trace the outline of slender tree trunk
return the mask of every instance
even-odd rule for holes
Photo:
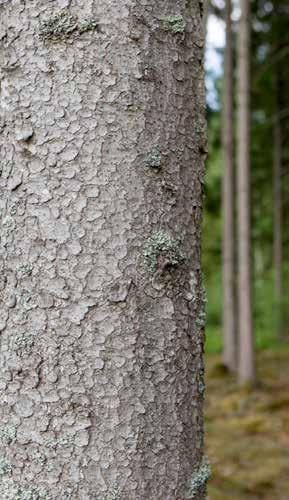
[[[280,114],[281,113],[280,98],[280,85],[278,75],[276,78],[276,104],[274,126],[274,164],[273,175],[274,197],[274,260],[275,282],[275,293],[277,324],[277,331],[279,339],[282,339],[282,288],[282,264],[283,260],[282,253],[282,177],[282,138]]]
[[[237,350],[236,319],[235,290],[235,256],[234,233],[234,194],[233,139],[234,130],[233,117],[233,56],[232,37],[231,14],[231,0],[226,0],[225,18],[226,26],[226,40],[224,66],[223,110],[222,136],[224,160],[223,187],[222,199],[223,207],[223,347],[223,360],[225,365],[232,371],[236,371],[237,367]]]
[[[250,213],[250,4],[249,0],[240,0],[241,11],[241,15],[239,23],[238,44],[238,127],[237,150],[237,183],[238,205],[238,283],[239,347],[239,379],[241,383],[246,382],[252,382],[255,377],[255,372],[252,319],[251,274]]]
[[[203,315],[204,299],[201,284],[200,249],[202,190],[206,144],[201,10],[198,1],[112,0],[73,1],[68,10],[57,10],[57,5],[70,6],[70,1],[3,2],[1,6],[1,116],[0,157],[2,169],[0,275],[1,298],[0,403],[0,499],[15,498],[157,500],[204,499],[208,471],[203,459]]]

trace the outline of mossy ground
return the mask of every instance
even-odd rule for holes
[[[239,388],[234,378],[222,368],[220,355],[212,354],[207,354],[207,367],[206,416],[206,445],[212,468],[212,476],[208,490],[210,500],[289,500],[289,352],[287,348],[274,349],[259,351],[257,358],[259,384],[255,389],[245,388]]]

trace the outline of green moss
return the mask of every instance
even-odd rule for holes
[[[166,266],[175,266],[184,262],[185,261],[185,257],[182,252],[180,246],[180,241],[173,238],[167,233],[163,231],[158,231],[151,236],[145,245],[143,254],[144,256],[145,266],[151,273],[155,273],[159,268],[163,268],[165,263]]]
[[[182,16],[180,15],[172,15],[164,18],[165,27],[167,30],[172,32],[173,34],[184,33],[185,29],[185,22]]]
[[[40,23],[39,31],[39,35],[42,39],[59,41],[67,38],[74,33],[78,33],[80,34],[86,31],[95,30],[98,25],[97,21],[93,18],[86,18],[80,21],[74,16],[70,14],[66,11],[62,11],[45,20]]]

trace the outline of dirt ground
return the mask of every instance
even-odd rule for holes
[[[220,355],[207,355],[206,425],[206,443],[207,451],[212,467],[212,477],[208,488],[209,500],[289,500],[289,349],[277,350],[266,350],[258,354],[258,376],[259,382],[256,388],[239,388],[232,376],[228,375],[222,367]]]

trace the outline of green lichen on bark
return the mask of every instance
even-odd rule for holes
[[[23,263],[18,266],[17,271],[18,275],[23,276],[29,276],[31,275],[33,270],[33,266],[29,263]]]
[[[11,475],[12,471],[12,467],[10,463],[4,459],[0,459],[0,477],[6,475]]]
[[[34,485],[16,484],[11,477],[6,478],[8,479],[2,478],[0,485],[0,496],[1,500],[51,500],[51,496],[46,488],[41,487]]]
[[[99,500],[121,500],[121,496],[118,488],[113,488],[107,493],[103,496],[98,499]]]
[[[198,468],[191,481],[188,499],[194,499],[198,498],[198,495],[204,491],[207,483],[210,478],[211,474],[211,470],[209,462],[207,457],[204,457],[204,458],[199,468]]]
[[[152,168],[157,169],[161,168],[162,164],[162,156],[159,150],[157,149],[153,149],[148,155],[146,159],[146,164],[147,166]]]
[[[8,445],[14,442],[16,437],[16,427],[12,425],[11,425],[0,429],[0,444],[7,445]]]
[[[81,34],[82,33],[86,31],[90,31],[98,28],[98,22],[93,18],[85,18],[85,19],[80,21],[78,24],[78,30]]]
[[[158,231],[151,236],[145,245],[143,254],[144,256],[145,267],[152,273],[154,273],[160,268],[167,266],[175,266],[184,262],[185,258],[181,250],[180,245],[181,245],[180,240],[175,239],[170,235],[163,231]]]
[[[96,29],[98,25],[97,21],[93,18],[86,18],[80,21],[74,16],[70,14],[66,11],[62,11],[45,20],[40,23],[39,31],[39,35],[42,39],[59,41],[66,38],[70,36],[74,33],[78,33],[80,34],[86,31],[90,31]]]
[[[15,337],[14,342],[14,347],[16,351],[21,351],[30,352],[30,351],[34,344],[35,340],[35,336],[31,334],[25,333],[20,333]]]
[[[206,290],[202,287],[201,291],[200,304],[200,308],[197,319],[196,320],[196,325],[200,328],[205,328],[206,322],[206,302],[207,304]]]
[[[185,23],[184,18],[180,15],[172,15],[164,18],[164,22],[166,30],[172,32],[173,34],[184,33],[185,29]]]

